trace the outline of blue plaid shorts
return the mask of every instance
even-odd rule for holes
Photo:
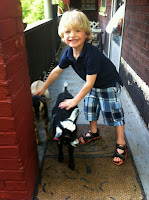
[[[90,92],[85,96],[84,101],[84,109],[85,119],[89,121],[97,121],[99,117],[100,111],[101,109],[104,121],[105,124],[111,126],[120,126],[125,124],[123,108],[122,109],[122,104],[120,98],[121,87],[118,83],[116,87],[105,88],[107,89],[92,88]]]

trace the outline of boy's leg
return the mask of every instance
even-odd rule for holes
[[[90,142],[92,140],[100,139],[101,137],[99,133],[99,131],[97,127],[97,121],[90,121],[90,125],[91,129],[89,131],[79,138],[79,143],[82,144],[86,144]]]
[[[126,144],[125,140],[124,131],[124,125],[120,126],[115,127],[117,135],[117,144],[124,145]],[[114,157],[113,160],[113,161],[118,162],[122,161],[122,159],[118,157]],[[124,152],[124,151],[118,148],[117,150],[119,154],[125,153]]]
[[[97,133],[97,121],[90,121],[91,132],[93,133]]]
[[[124,131],[124,125],[125,123],[124,118],[124,114],[120,98],[120,95],[121,89],[119,85],[116,86],[118,87],[113,87],[105,89],[101,89],[99,93],[98,94],[99,96],[102,113],[104,120],[105,124],[109,125],[110,126],[114,126],[116,130],[117,136],[116,149],[112,160],[113,164],[119,165],[123,164],[126,160],[127,156],[127,151],[128,149],[125,142]]]
[[[91,90],[86,96],[84,100],[84,109],[85,119],[89,121],[90,123],[91,129],[81,137],[79,139],[80,144],[85,144],[90,142],[91,140],[98,139],[101,137],[97,128],[97,122],[99,115],[100,112],[99,101],[98,97],[96,96],[96,92],[95,88],[92,88]]]
[[[97,121],[90,121],[90,125],[91,129],[90,130],[86,135],[86,137],[90,137],[91,136],[90,132],[91,130],[91,132],[96,134],[97,132]],[[83,137],[81,137],[81,141],[83,142]]]

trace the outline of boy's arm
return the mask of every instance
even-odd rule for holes
[[[37,90],[34,94],[35,95],[39,95],[39,96],[43,95],[46,89],[57,79],[64,70],[65,69],[62,69],[58,66],[54,68],[50,73],[46,81],[41,89]]]
[[[60,104],[59,106],[62,110],[62,108],[66,108],[66,110],[68,110],[73,107],[77,105],[86,95],[92,88],[93,87],[96,80],[97,74],[93,74],[95,75],[87,75],[86,80],[86,82],[78,94],[72,99],[68,99],[61,103]]]

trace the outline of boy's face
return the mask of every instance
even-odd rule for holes
[[[67,27],[69,28],[65,28],[64,33],[64,40],[66,44],[75,49],[82,49],[84,44],[85,40],[87,37],[86,33],[82,30],[78,28],[71,28]]]

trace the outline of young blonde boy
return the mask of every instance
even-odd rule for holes
[[[117,139],[116,150],[112,162],[117,165],[121,165],[126,161],[127,153],[128,148],[127,148],[124,137],[124,115],[120,98],[120,91],[123,84],[121,79],[115,67],[110,60],[106,57],[95,47],[88,42],[93,38],[90,31],[90,24],[88,19],[84,13],[78,10],[72,10],[64,13],[61,19],[58,30],[59,35],[62,39],[69,47],[65,52],[62,57],[60,61],[58,66],[51,72],[47,80],[42,88],[35,93],[37,95],[42,95],[45,91],[60,75],[65,69],[71,65],[76,72],[82,79],[86,81],[84,85],[81,89],[79,93],[72,99],[67,99],[58,106],[62,109],[64,108],[68,110],[77,105],[85,96],[84,103],[84,109],[85,117],[90,123],[91,129],[79,139],[80,144],[85,144],[89,142],[94,139],[99,139],[100,137],[99,131],[97,127],[97,121],[101,110],[105,124],[115,127],[117,134]]]

